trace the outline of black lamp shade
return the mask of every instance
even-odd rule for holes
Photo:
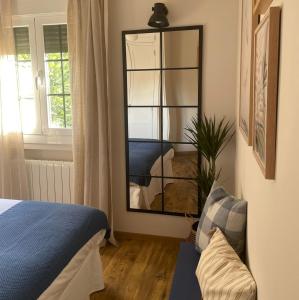
[[[170,26],[167,18],[168,11],[164,3],[155,3],[153,8],[152,9],[154,12],[152,16],[150,18],[148,24],[149,26],[154,27],[161,28]]]

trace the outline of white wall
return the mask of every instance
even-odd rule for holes
[[[299,126],[298,118],[299,106],[299,50],[298,19],[299,4],[298,0],[280,0],[273,3],[282,6],[281,50],[280,67],[280,76],[278,108],[276,180],[265,180],[253,155],[252,148],[247,146],[240,132],[237,137],[237,165],[236,186],[238,195],[248,201],[248,217],[247,242],[249,266],[257,283],[258,289],[258,299],[263,300],[291,300],[299,299],[298,285],[299,281],[299,262],[298,249],[299,245],[298,222],[299,203],[298,198],[299,170],[299,142],[298,138]]]
[[[109,54],[111,106],[112,144],[114,218],[116,230],[132,232],[185,237],[188,227],[184,218],[168,216],[164,216],[127,212],[125,199],[126,191],[125,183],[124,114],[121,31],[126,30],[147,28],[147,22],[151,13],[151,8],[154,2],[149,0],[109,0]],[[165,2],[169,9],[169,22],[173,26],[205,24],[204,35],[204,63],[203,86],[204,111],[208,114],[216,114],[220,117],[227,116],[231,121],[235,119],[236,82],[237,58],[238,14],[238,0],[223,1],[215,0],[170,0]],[[234,144],[226,151],[222,164],[224,170],[223,175],[225,183],[229,190],[234,190]]]

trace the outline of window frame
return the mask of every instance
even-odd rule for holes
[[[50,128],[48,115],[49,107],[47,97],[47,93],[45,67],[45,50],[43,28],[44,25],[52,25],[67,24],[67,16],[63,13],[56,13],[54,14],[44,14],[22,15],[13,16],[13,27],[28,27],[29,33],[30,48],[32,60],[32,75],[34,86],[34,93],[37,118],[37,129],[33,132],[29,134],[25,133],[23,134],[25,147],[27,149],[47,148],[62,149],[64,148],[69,149],[72,143],[72,128]]]
[[[27,16],[18,17],[20,16],[13,18],[13,27],[28,27],[29,39],[32,69],[33,92],[34,99],[35,101],[35,105],[37,116],[39,116],[39,113],[41,109],[41,105],[40,101],[39,92],[35,83],[35,79],[37,75],[38,72],[36,48],[35,27],[34,18]],[[37,120],[37,126],[35,130],[30,134],[23,134],[26,135],[42,135],[42,127],[41,120],[40,116]]]

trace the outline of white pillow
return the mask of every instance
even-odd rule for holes
[[[196,275],[198,279],[202,294],[202,298],[205,300],[222,300],[226,299],[233,300],[237,299],[240,300],[256,300],[256,284],[252,276],[245,265],[242,262],[239,257],[227,241],[220,229],[217,228],[211,239],[209,244],[206,249],[202,252],[196,272]]]

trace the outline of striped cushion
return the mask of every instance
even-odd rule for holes
[[[207,248],[202,252],[200,261],[196,270],[196,275],[198,279],[202,294],[204,300],[252,300],[256,299],[256,284],[252,276],[245,265],[241,261],[239,257],[227,241],[220,229],[217,228]]]
[[[245,235],[247,212],[247,202],[235,198],[229,194],[215,181],[206,202],[201,216],[199,221],[196,238],[196,249],[200,252],[206,248],[210,240],[210,231],[218,227],[223,231],[227,239],[230,244],[238,254],[240,256],[243,254],[245,241]]]

